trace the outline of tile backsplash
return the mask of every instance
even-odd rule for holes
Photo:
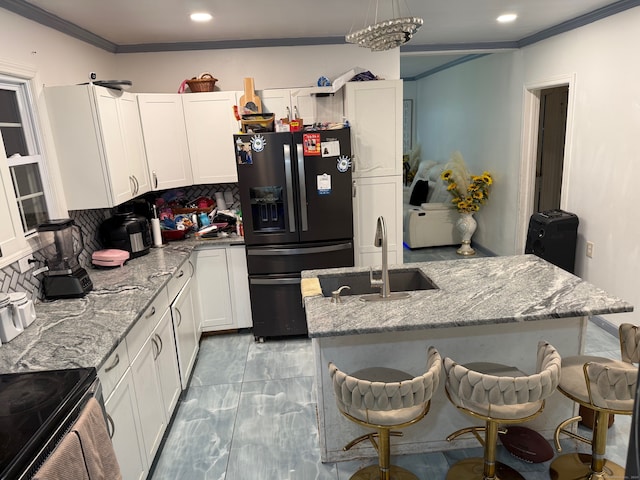
[[[41,288],[41,275],[33,277],[33,272],[40,268],[45,266],[44,257],[40,251],[35,251],[33,255],[36,262],[33,268],[25,273],[20,273],[18,261],[0,269],[0,291],[5,293],[19,291],[23,291],[35,301],[43,299]],[[80,265],[86,268],[91,268],[91,256],[93,252],[103,248],[98,238],[98,231],[100,224],[114,213],[117,209],[93,209],[91,210],[83,210],[69,211],[69,215],[81,229],[84,242],[84,249],[79,258]],[[186,187],[180,189],[188,199],[194,199],[204,196],[214,198],[215,192],[231,192],[234,199],[234,205],[226,205],[230,209],[239,207],[239,190],[237,184],[212,184],[210,185],[198,185]],[[153,192],[145,196],[147,200],[152,200],[154,196],[163,194],[163,192]]]

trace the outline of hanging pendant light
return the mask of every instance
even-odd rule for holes
[[[396,48],[410,41],[413,36],[424,23],[423,19],[418,17],[412,17],[405,0],[389,0],[392,11],[389,20],[378,21],[378,10],[380,0],[374,0],[370,0],[369,10],[365,18],[365,26],[369,20],[369,12],[374,1],[375,1],[375,12],[374,23],[360,30],[353,31],[353,27],[345,37],[346,42],[356,44],[362,47],[370,48],[373,51],[384,51]],[[404,11],[401,12],[399,1],[404,5]]]

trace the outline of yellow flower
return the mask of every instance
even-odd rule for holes
[[[482,191],[480,190],[478,190],[473,193],[473,198],[478,200],[483,199],[484,195]]]
[[[482,181],[488,185],[492,185],[493,180],[492,179],[491,175],[485,172],[482,176]]]
[[[459,203],[461,201],[460,198],[456,197],[452,199],[452,203],[455,204]]]
[[[458,186],[454,183],[450,183],[447,188],[448,191],[451,191],[456,189],[457,187]]]
[[[441,173],[441,179],[447,181],[448,181],[452,174],[452,171],[450,170],[446,170]]]

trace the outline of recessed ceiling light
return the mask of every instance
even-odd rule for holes
[[[502,14],[504,15],[500,15],[497,19],[498,22],[503,23],[507,23],[512,22],[517,18],[517,14]]]
[[[208,13],[194,13],[190,15],[191,20],[197,22],[206,22],[211,20],[212,19],[212,15]]]

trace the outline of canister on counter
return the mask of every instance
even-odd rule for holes
[[[9,294],[11,304],[13,311],[13,315],[19,319],[19,321],[23,328],[26,328],[34,322],[36,318],[35,308],[32,300],[27,298],[27,294],[24,292],[15,292]]]
[[[18,335],[23,332],[23,328],[17,316],[13,315],[10,298],[6,293],[0,293],[0,339],[3,343],[7,343],[12,340]]]

